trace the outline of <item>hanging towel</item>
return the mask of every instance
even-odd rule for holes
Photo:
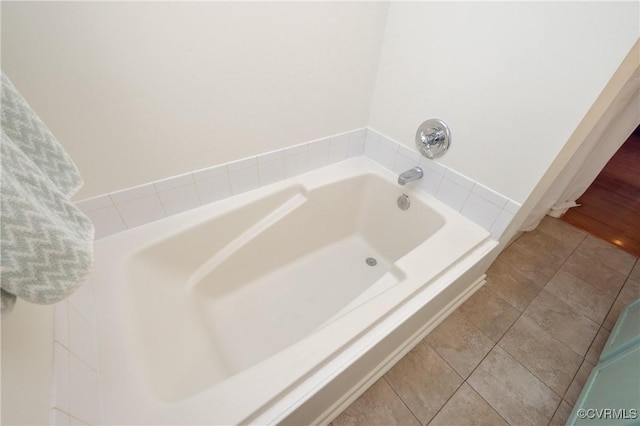
[[[2,72],[0,161],[0,266],[1,306],[3,314],[10,312],[16,300],[16,296],[33,303],[47,304],[59,301],[70,295],[82,282],[88,273],[93,261],[93,223],[69,199],[82,186],[83,182],[74,163],[46,126],[17,91],[6,75]]]

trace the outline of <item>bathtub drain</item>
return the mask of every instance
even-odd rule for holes
[[[375,266],[377,263],[376,259],[371,257],[370,257],[366,259],[366,261],[367,265],[371,266]]]

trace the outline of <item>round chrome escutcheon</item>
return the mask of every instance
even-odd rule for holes
[[[449,148],[451,141],[451,131],[445,122],[439,119],[429,119],[422,123],[417,130],[415,141],[418,149],[422,155],[430,159],[437,158],[443,155]]]

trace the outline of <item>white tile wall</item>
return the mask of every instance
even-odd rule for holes
[[[51,425],[54,426],[69,426],[70,424],[70,416],[66,413],[62,411],[60,411],[56,409],[52,409],[51,420]]]
[[[87,423],[82,421],[72,416],[70,416],[70,421],[69,425],[72,426],[86,426],[89,424]]]
[[[363,154],[370,159],[375,160],[379,144],[380,138],[380,134],[374,131],[375,130],[368,129],[365,138],[365,142]]]
[[[191,173],[185,173],[187,174],[179,175],[154,182],[155,187],[157,192],[165,191],[189,185],[194,183],[195,181]]]
[[[449,180],[453,182],[467,190],[471,190],[476,182],[459,173],[451,169],[447,169],[444,175],[444,178]]]
[[[101,423],[101,411],[100,406],[98,377],[95,371],[73,354],[69,355],[69,409],[72,414],[80,420],[92,425],[97,425]]]
[[[443,177],[447,171],[446,167],[434,160],[421,156],[420,161],[419,159],[419,164],[425,171],[428,170],[434,174]]]
[[[181,186],[159,192],[159,196],[162,204],[167,215],[172,215],[198,207],[201,205],[200,197],[195,182],[193,182],[183,186]]]
[[[349,142],[347,156],[349,158],[358,156],[362,155],[364,151],[365,141],[365,133],[361,132],[358,134],[352,133],[351,138]]]
[[[335,136],[331,138],[329,150],[329,162],[332,163],[342,161],[348,158],[348,154],[350,139],[350,134],[340,134],[342,135]]]
[[[499,215],[502,210],[501,208],[475,193],[472,192],[467,199],[461,211],[462,214],[484,228],[489,230]]]
[[[285,177],[291,177],[296,176],[306,172],[307,170],[307,152],[305,148],[305,151],[289,156],[285,156]]]
[[[506,211],[514,215],[518,212],[521,206],[521,205],[512,200],[508,200],[504,208]]]
[[[167,217],[157,192],[150,195],[118,203],[117,208],[121,216],[128,228],[130,228],[154,221],[165,217]]]
[[[95,238],[98,239],[121,231],[127,228],[122,218],[116,208],[113,200],[108,194],[76,202],[76,205],[89,216],[93,223],[95,228]]]
[[[501,211],[498,217],[490,229],[489,229],[494,239],[498,239],[506,229],[513,219],[515,215],[506,210],[506,209]]]
[[[488,188],[481,184],[476,183],[471,191],[475,193],[499,207],[503,209],[509,200],[502,195]]]
[[[100,405],[97,353],[95,334],[92,297],[89,282],[85,282],[71,297],[55,305],[54,341],[53,346],[54,359],[53,378],[53,387],[51,403],[50,424],[57,425],[88,424],[93,425],[101,424],[102,415]]]
[[[229,173],[235,172],[241,170],[252,168],[257,166],[257,161],[256,157],[250,157],[231,162],[227,164],[227,168]]]
[[[414,156],[408,156],[403,153],[399,151],[396,156],[394,163],[393,169],[392,169],[395,173],[400,174],[408,170],[418,166],[419,159]]]
[[[329,164],[329,140],[322,140],[315,143],[309,144],[308,157],[308,170],[314,170],[323,167]]]
[[[153,183],[149,183],[147,184],[141,185],[109,194],[113,201],[118,204],[142,198],[148,196],[156,194],[156,189]]]
[[[93,319],[93,311],[92,298],[90,286],[85,283],[85,285],[82,285],[67,299],[71,307],[75,309],[82,317],[91,322]]]
[[[60,302],[55,305],[54,332],[54,340],[58,342],[65,347],[69,347],[69,335],[68,312],[68,300],[63,300],[65,301]]]
[[[392,170],[394,165],[399,145],[390,139],[382,135],[379,140],[377,151],[374,159],[379,163],[388,169]]]
[[[470,193],[470,191],[461,186],[444,176],[442,180],[435,197],[455,210],[461,211]]]
[[[230,171],[229,176],[230,185],[232,194],[237,194],[251,190],[259,187],[259,180],[258,169],[255,165],[250,167],[238,170]]]
[[[210,179],[223,176],[227,176],[228,172],[227,167],[224,163],[223,165],[219,165],[195,171],[192,174],[196,182]]]
[[[285,175],[284,158],[276,158],[271,161],[265,162],[267,161],[259,162],[258,171],[259,175],[260,185],[262,186],[277,182],[284,179]]]
[[[53,381],[52,406],[61,411],[68,412],[69,408],[69,358],[70,354],[68,350],[57,342],[54,343],[53,358],[54,356],[53,363],[54,367],[53,372]]]
[[[68,349],[91,368],[97,369],[97,355],[95,343],[93,337],[93,326],[92,321],[88,320],[81,316],[79,312],[71,305],[69,308],[69,344]]]
[[[422,167],[424,175],[422,179],[418,183],[422,190],[431,195],[435,197],[439,189],[441,183],[443,179],[443,176],[426,167]]]
[[[214,175],[211,173],[204,173],[200,176],[204,179],[200,180],[196,180],[196,187],[201,201],[203,205],[231,196],[231,188],[228,174],[226,172],[226,168],[224,168],[224,174]],[[216,167],[217,170],[222,168]]]

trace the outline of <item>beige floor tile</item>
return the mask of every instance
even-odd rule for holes
[[[523,314],[537,323],[537,325],[557,340],[563,343],[572,349],[580,355],[584,356],[592,342],[598,331],[599,325],[588,318],[576,312],[572,308],[550,292],[543,290],[529,306]]]
[[[421,425],[418,421],[384,379],[380,379],[372,386],[331,423],[335,426],[360,425],[379,425],[383,426],[400,425]]]
[[[636,281],[640,281],[640,260],[637,260],[635,265],[630,274],[629,277],[630,278]]]
[[[549,216],[545,216],[537,227],[540,231],[544,232],[553,237],[572,247],[576,248],[588,234],[586,232],[574,227],[563,221]]]
[[[546,290],[555,295],[570,306],[577,312],[589,318],[598,324],[603,322],[614,301],[614,297],[608,295],[584,281],[561,268],[545,287]]]
[[[621,301],[623,304],[627,305],[631,303],[640,297],[640,282],[629,278],[625,283],[622,288],[617,298],[617,300]]]
[[[455,392],[463,381],[461,377],[423,340],[402,359],[384,376],[388,383],[400,397],[422,424],[427,424],[444,405]]]
[[[601,353],[611,332],[603,327],[601,327],[598,332],[591,345],[585,357],[588,362],[594,365],[598,362]]]
[[[568,388],[583,359],[574,351],[548,334],[533,321],[522,315],[499,342],[500,346],[557,394],[561,397]]]
[[[483,287],[481,288],[457,309],[474,325],[495,342],[499,340],[518,317],[520,313],[503,299],[498,296],[489,290]]]
[[[592,364],[585,360],[582,364],[570,386],[564,396],[564,400],[574,406],[593,368]]]
[[[431,422],[428,426],[475,425],[499,426],[508,424],[491,406],[466,383],[463,383],[456,392]]]
[[[562,265],[575,249],[575,247],[567,244],[557,239],[542,231],[537,229],[525,233],[513,243],[515,246],[520,246],[542,258],[549,265],[556,270]]]
[[[581,243],[576,250],[588,256],[596,258],[601,262],[626,276],[630,273],[637,259],[632,255],[622,250],[616,246],[589,234]]]
[[[573,406],[563,400],[560,404],[555,413],[549,425],[550,426],[564,426],[570,415],[573,409]]]
[[[626,276],[600,261],[598,258],[576,251],[567,260],[563,266],[564,270],[583,280],[593,286],[610,296],[616,297],[626,278]]]
[[[525,310],[528,305],[537,295],[540,289],[535,283],[522,275],[509,265],[498,259],[491,266],[487,272],[487,281],[485,287],[506,301],[511,305],[521,312]]]
[[[545,285],[558,269],[551,266],[547,261],[545,257],[535,251],[526,249],[523,245],[517,245],[517,241],[512,244],[504,251],[499,255],[498,259],[509,265],[519,273],[527,278],[536,285],[541,288]]]
[[[427,336],[426,340],[447,363],[455,369],[458,374],[464,378],[468,377],[474,369],[491,349],[495,343],[470,322],[466,318],[463,314],[456,310],[451,314],[437,327]]]
[[[602,326],[609,331],[612,331],[620,314],[627,305],[619,300],[616,300],[604,321]]]
[[[543,383],[499,346],[495,346],[469,378],[468,382],[481,397],[486,401],[505,419],[513,425],[535,425],[548,424],[552,417],[560,401],[559,397]]]

